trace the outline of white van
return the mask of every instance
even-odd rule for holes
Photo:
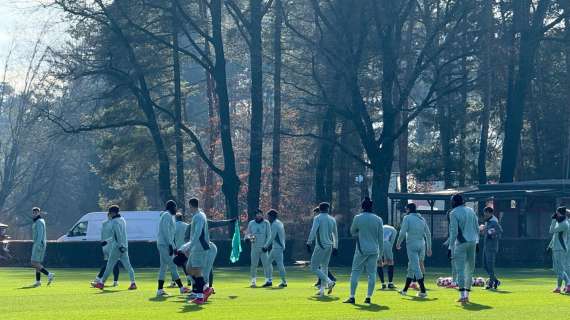
[[[126,220],[127,226],[127,236],[129,241],[156,241],[161,211],[121,211],[120,214]],[[107,218],[107,212],[92,212],[84,215],[76,222],[67,234],[57,239],[58,242],[89,241],[100,241],[102,224]]]

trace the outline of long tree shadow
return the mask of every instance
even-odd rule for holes
[[[476,303],[471,302],[469,303],[460,305],[459,307],[469,311],[481,311],[486,310],[493,309],[493,307]]]

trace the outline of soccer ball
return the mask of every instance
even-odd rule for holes
[[[452,278],[450,277],[441,277],[437,279],[437,285],[440,287],[446,287],[452,284]]]
[[[479,287],[483,287],[485,284],[485,279],[481,277],[474,277],[473,280],[473,286]]]

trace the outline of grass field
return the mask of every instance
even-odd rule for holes
[[[127,291],[127,274],[122,272],[120,286],[101,291],[89,287],[89,282],[95,274],[95,270],[81,269],[54,269],[56,280],[52,285],[38,288],[29,288],[34,276],[32,269],[16,268],[0,268],[0,319],[135,319],[139,320],[200,318],[205,319],[440,319],[568,319],[570,312],[570,296],[552,294],[553,276],[549,270],[535,269],[499,270],[503,284],[499,292],[487,292],[477,287],[472,293],[470,305],[462,306],[456,303],[457,294],[455,290],[437,288],[434,282],[437,277],[446,275],[442,269],[434,270],[428,274],[429,299],[422,300],[411,297],[402,297],[391,291],[376,291],[371,305],[363,304],[367,281],[363,277],[358,289],[356,306],[341,303],[348,295],[348,269],[333,269],[340,280],[332,295],[323,299],[314,298],[314,278],[307,269],[289,268],[289,287],[285,289],[248,288],[248,272],[244,269],[216,269],[215,286],[217,292],[205,306],[190,305],[175,289],[167,289],[172,294],[168,299],[157,300],[155,296],[156,282],[156,270],[146,269],[137,269],[138,291]],[[398,278],[397,285],[403,280]]]

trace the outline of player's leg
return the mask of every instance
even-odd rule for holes
[[[275,262],[280,275],[281,281],[280,287],[285,287],[287,286],[286,275],[286,270],[284,264],[284,253],[282,249],[273,249],[272,252],[272,258]]]
[[[171,258],[169,254],[169,249],[167,245],[158,245],[160,268],[159,266],[158,282],[157,297],[165,296],[169,295],[164,291],[164,284],[166,273],[169,267],[169,262]]]
[[[264,287],[268,287],[272,286],[272,268],[271,264],[269,260],[269,256],[268,252],[265,252],[261,251],[260,255],[260,259],[262,263],[262,268],[264,272],[265,282],[263,286]]]
[[[256,283],[257,267],[258,267],[261,254],[261,249],[255,248],[253,245],[251,248],[251,260],[250,271],[251,287],[256,287]]]
[[[135,274],[134,270],[130,261],[130,258],[127,251],[121,255],[120,262],[125,269],[128,273],[130,281],[130,285],[129,290],[133,290],[137,289],[136,284]]]
[[[465,284],[466,294],[467,300],[469,297],[469,293],[471,289],[473,282],[473,276],[475,268],[476,256],[476,243],[468,243],[466,246],[465,274],[466,272],[465,279]]]
[[[463,302],[466,296],[467,281],[466,266],[467,252],[465,243],[461,243],[456,245],[454,252],[454,259],[457,272],[458,285],[459,289],[460,297],[460,302]]]
[[[364,268],[364,264],[366,263],[366,256],[362,255],[357,251],[354,254],[353,259],[350,278],[350,294],[348,299],[343,303],[355,303],[355,295],[358,284],[359,278]]]
[[[375,255],[371,255],[367,256],[367,259],[365,263],[365,267],[368,277],[368,281],[367,296],[365,302],[365,303],[369,303],[374,291],[376,282],[376,261],[378,260],[378,256],[376,253]]]

